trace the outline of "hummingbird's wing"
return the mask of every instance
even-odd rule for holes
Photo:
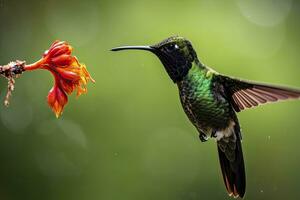
[[[295,99],[300,98],[300,90],[279,86],[275,86],[261,83],[257,83],[249,81],[241,80],[229,77],[222,75],[216,75],[216,79],[221,82],[224,87],[225,91],[228,95],[230,101],[232,105],[236,112],[246,109],[258,106],[258,105],[263,104],[270,102],[275,102],[280,100]]]

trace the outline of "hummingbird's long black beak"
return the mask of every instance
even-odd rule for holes
[[[128,50],[144,50],[154,52],[155,50],[153,47],[149,46],[120,46],[122,47],[118,47],[111,49],[111,51],[115,51]]]

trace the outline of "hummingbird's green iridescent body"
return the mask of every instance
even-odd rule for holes
[[[166,39],[156,45],[148,46],[125,46],[112,49],[114,51],[133,49],[144,50],[152,52],[160,59],[166,70],[169,76],[178,87],[181,102],[184,110],[189,119],[197,129],[199,133],[200,140],[204,142],[209,137],[215,138],[217,143],[219,159],[221,167],[224,182],[229,195],[236,197],[244,197],[246,186],[246,180],[244,162],[241,143],[241,131],[236,113],[242,110],[250,108],[266,103],[281,100],[300,98],[300,90],[251,82],[233,78],[219,74],[200,62],[194,49],[189,41],[182,37],[175,36]]]
[[[216,98],[212,88],[213,80],[214,75],[215,77],[216,72],[206,67],[197,60],[193,62],[192,67],[187,74],[182,80],[177,83],[179,90],[180,98],[184,109],[189,118],[199,131],[207,136],[211,135],[213,129],[227,127],[231,119],[231,114],[230,110],[232,109],[228,101],[225,99]]]

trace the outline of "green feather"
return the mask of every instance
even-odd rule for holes
[[[185,111],[192,123],[200,130],[204,132],[208,132],[213,128],[223,128],[227,126],[230,119],[231,119],[230,113],[230,106],[228,102],[224,98],[224,101],[220,101],[220,99],[216,98],[214,93],[212,89],[214,75],[218,75],[215,72],[197,62],[193,62],[192,68],[191,68],[186,76],[178,84],[181,101]]]

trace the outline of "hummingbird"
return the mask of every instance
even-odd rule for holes
[[[151,52],[159,58],[170,78],[178,86],[180,100],[184,111],[190,121],[198,131],[200,140],[204,142],[211,138],[215,138],[217,145],[219,159],[224,183],[229,195],[235,198],[243,198],[246,190],[246,178],[244,161],[241,142],[242,138],[240,125],[237,117],[237,113],[243,110],[255,107],[265,103],[274,102],[281,100],[294,99],[300,98],[300,90],[279,86],[238,79],[217,72],[200,62],[194,49],[190,41],[181,36],[172,36],[156,44],[148,46],[123,46],[111,49],[112,51],[131,50],[143,50]]]

